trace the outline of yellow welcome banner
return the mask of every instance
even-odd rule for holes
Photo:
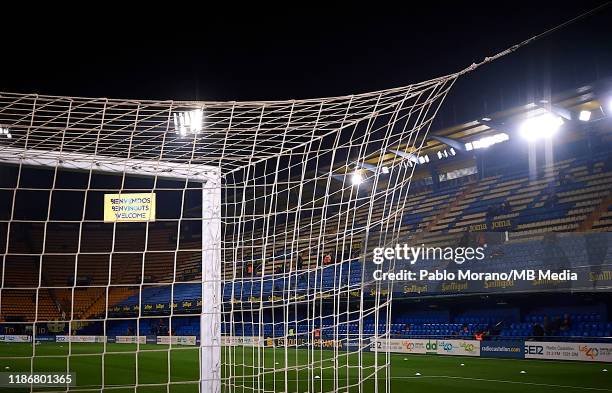
[[[156,203],[156,197],[155,193],[130,193],[126,194],[104,194],[104,222],[144,222],[155,221]]]

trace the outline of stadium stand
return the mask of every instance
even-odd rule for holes
[[[356,289],[371,276],[371,262],[353,257],[370,244],[364,234],[377,234],[385,217],[403,209],[401,233],[413,242],[437,246],[458,245],[468,235],[471,242],[481,232],[491,232],[493,226],[506,237],[502,242],[492,241],[487,255],[488,267],[498,271],[516,268],[551,266],[551,254],[558,268],[592,266],[595,274],[598,265],[612,257],[612,251],[599,238],[576,236],[582,233],[607,233],[612,227],[612,170],[609,142],[605,137],[598,151],[585,150],[574,140],[559,146],[555,163],[542,163],[529,167],[519,160],[507,159],[505,165],[487,169],[486,174],[467,170],[462,177],[435,185],[415,178],[409,198],[401,188],[387,198],[372,201],[374,208],[371,215],[368,208],[351,210],[330,203],[330,211],[323,213],[314,208],[304,209],[296,234],[284,232],[287,217],[280,217],[265,255],[256,255],[257,243],[250,249],[225,250],[223,301],[236,306],[229,314],[235,325],[224,323],[223,330],[234,335],[259,335],[281,337],[286,334],[285,325],[299,334],[311,331],[313,326],[299,322],[306,317],[298,312],[290,321],[270,311],[258,317],[249,305],[260,302],[275,305],[288,292],[293,296],[322,297],[340,288]],[[198,335],[197,320],[188,316],[201,310],[201,228],[186,221],[163,220],[147,225],[141,223],[117,225],[116,233],[100,222],[73,223],[68,221],[32,222],[11,224],[10,255],[6,259],[3,295],[3,320],[33,321],[36,317],[47,320],[95,320],[106,317],[121,318],[144,316],[165,318],[172,314],[178,321],[171,323],[176,331]],[[555,320],[568,313],[574,324],[558,334],[566,338],[584,336],[603,337],[611,335],[611,326],[605,309],[584,313],[585,308],[526,312],[524,306],[500,310],[479,308],[401,313],[401,306],[392,319],[390,333],[400,337],[434,336],[471,337],[475,332],[496,326],[496,336],[508,338],[531,336],[534,324],[542,323],[545,315]],[[358,325],[346,314],[347,320],[314,319],[314,326],[321,329],[323,337],[330,328],[342,333],[357,333]],[[118,334],[134,328],[133,320],[109,320],[108,332]],[[319,250],[317,240],[322,238],[343,243],[346,250]],[[395,300],[421,294],[401,285],[393,287]],[[249,228],[245,237],[264,240],[264,228]],[[155,328],[155,319],[144,318],[139,331],[148,332]],[[80,324],[76,333],[95,331],[97,322]],[[375,320],[367,320],[363,332],[367,335],[377,332]],[[331,253],[333,262],[329,265],[322,264],[322,254]],[[301,268],[297,268],[296,249],[302,252]],[[289,238],[295,239],[293,250],[285,250]],[[378,322],[378,331],[384,332],[385,324]],[[40,241],[45,230],[47,234],[45,245]],[[43,252],[42,264],[34,255]],[[236,255],[240,261],[236,270],[233,259]],[[6,233],[7,227],[0,224],[0,232]],[[34,288],[39,287],[38,300]]]
[[[469,226],[492,220],[510,220],[509,242],[503,245],[503,252],[495,259],[499,267],[518,266],[515,261],[534,266],[541,238],[546,232],[574,232],[597,212],[597,218],[592,221],[592,230],[605,232],[612,210],[609,197],[612,186],[612,172],[606,169],[606,154],[591,157],[581,157],[562,160],[549,167],[541,167],[535,180],[525,171],[511,171],[438,191],[426,190],[405,201],[407,213],[402,222],[430,244],[455,244]],[[362,274],[362,263],[356,260],[316,269],[317,261],[307,260],[303,271],[291,273],[281,278],[273,276],[274,270],[288,263],[283,250],[278,250],[275,260],[265,271],[254,274],[271,275],[262,285],[250,285],[249,281],[230,283],[223,288],[223,299],[244,301],[269,298],[287,289],[305,293],[315,283],[318,291],[332,290],[339,285],[359,284]],[[111,283],[128,285],[109,292],[109,310],[116,314],[128,309],[133,312],[139,301],[129,286],[140,283],[143,254],[134,249],[135,245],[145,243],[141,230],[127,228],[113,256]],[[49,255],[43,260],[41,279],[45,287],[67,286],[74,280],[74,258],[58,254],[73,252],[76,244],[74,234],[79,229],[69,224],[59,224],[53,228],[46,247]],[[108,250],[110,232],[98,224],[84,225],[82,250],[92,254],[79,255],[77,281],[102,284],[108,281],[109,262],[100,252]],[[170,282],[172,278],[171,263],[163,263],[173,258],[176,241],[172,224],[162,223],[152,230],[144,260],[144,282]],[[6,287],[30,287],[38,284],[38,261],[25,256],[15,260],[7,260]],[[105,292],[92,287],[75,291],[74,319],[86,319],[104,314]],[[71,293],[49,289],[38,308],[52,319],[69,318]],[[197,242],[185,242],[178,255],[177,277],[197,280],[199,257]],[[169,313],[170,287],[153,287],[142,290],[142,302],[163,305],[165,312]],[[12,251],[26,253],[37,250],[36,233],[43,228],[34,224],[29,235],[18,237],[19,241],[11,242]],[[199,303],[199,290],[194,286],[175,285],[173,301]],[[566,256],[580,264],[580,255],[575,255],[577,239],[570,239],[562,245]],[[499,206],[509,203],[510,212],[487,216],[487,210],[494,205]],[[7,311],[7,316],[17,316],[28,299],[27,295]],[[29,264],[29,269],[11,269],[10,263]],[[551,189],[557,196],[555,204],[546,203],[551,197]],[[385,205],[379,202],[381,217]],[[364,225],[364,221],[356,221],[354,225]],[[446,327],[434,330],[451,331]],[[238,275],[243,272],[225,272]],[[154,313],[155,309],[142,312]]]

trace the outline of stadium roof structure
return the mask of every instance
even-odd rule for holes
[[[605,105],[600,101],[604,98],[604,93],[612,91],[612,79],[606,79],[592,84],[575,88],[556,95],[548,99],[537,99],[533,102],[494,113],[483,115],[480,119],[476,119],[445,128],[431,131],[425,138],[420,149],[420,155],[432,154],[449,146],[435,137],[441,137],[464,143],[500,132],[515,133],[521,121],[528,116],[549,111],[553,106],[557,110],[565,110],[575,115],[582,110],[589,110],[595,113],[591,120],[590,124],[597,124],[597,121],[607,117],[601,112],[594,112]],[[380,165],[392,165],[398,161],[403,161],[403,158],[391,152],[385,152],[382,157],[374,156],[363,161],[368,164],[382,163]],[[411,147],[403,146],[407,151],[411,151]]]

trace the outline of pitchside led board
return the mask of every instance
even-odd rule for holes
[[[156,193],[149,193],[108,194],[104,194],[104,222],[110,223],[113,222],[150,222],[155,221],[156,213]]]

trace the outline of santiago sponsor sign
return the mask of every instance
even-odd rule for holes
[[[437,354],[442,355],[450,355],[473,356],[480,356],[480,341],[474,340],[438,340],[437,345]]]
[[[480,354],[482,357],[505,358],[524,358],[524,346],[523,341],[515,342],[517,341],[487,341],[485,342],[481,342],[480,347]]]
[[[612,362],[612,344],[602,343],[579,343],[530,341],[525,342],[524,349],[525,358],[534,359],[572,360],[594,362]]]

